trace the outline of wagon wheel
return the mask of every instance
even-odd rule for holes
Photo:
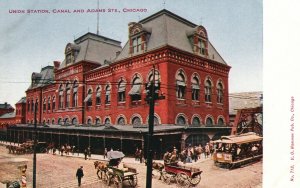
[[[117,188],[122,188],[122,180],[120,176],[119,175],[115,175],[112,180],[113,180],[113,184],[114,186],[112,187]]]
[[[182,173],[178,173],[176,177],[177,185],[178,187],[187,188],[190,186],[189,178],[186,174],[181,172]]]
[[[136,187],[138,182],[137,175],[133,175],[129,177],[129,183],[131,187]]]
[[[194,187],[195,185],[196,187],[197,183],[198,185],[201,180],[201,173],[194,176],[195,177],[190,178],[190,182]]]
[[[169,185],[171,182],[171,175],[164,170],[162,170],[161,175],[163,182]]]

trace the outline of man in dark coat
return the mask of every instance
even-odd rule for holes
[[[85,160],[87,160],[88,150],[86,148],[84,151]]]
[[[81,186],[81,178],[84,176],[83,171],[83,166],[81,166],[81,167],[77,169],[76,176],[78,180],[78,186]]]

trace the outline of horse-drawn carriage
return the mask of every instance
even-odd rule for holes
[[[107,185],[112,185],[117,188],[122,188],[124,184],[130,187],[136,187],[137,185],[137,174],[136,169],[130,167],[123,164],[123,167],[119,167],[121,161],[125,155],[121,152],[117,151],[111,151],[107,153],[108,161],[98,161],[94,162],[95,168],[97,168],[97,173],[98,177],[104,181]]]
[[[28,154],[33,153],[34,147],[34,141],[29,140],[19,145],[7,145],[6,147],[9,151],[9,153],[18,154]],[[47,143],[45,142],[37,142],[36,148],[36,152],[41,153],[45,152],[46,151]]]
[[[161,171],[161,178],[165,183],[169,184],[173,181],[175,181],[176,182],[178,187],[187,188],[193,186],[195,186],[199,184],[201,180],[201,176],[202,172],[200,169],[186,166],[182,166],[177,163],[166,163],[165,162],[164,167]]]

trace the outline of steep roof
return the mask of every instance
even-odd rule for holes
[[[15,116],[15,112],[9,112],[11,113],[6,113],[0,116],[0,119],[10,118],[14,118]]]
[[[171,12],[164,9],[138,22],[143,25],[141,26],[152,32],[147,42],[147,51],[149,51],[168,45],[193,54],[193,46],[189,39],[189,35],[196,29],[197,25]],[[208,51],[209,57],[203,56],[204,58],[208,58],[223,64],[227,64],[226,63],[217,51],[210,42],[208,39]],[[121,60],[129,57],[129,43],[127,42],[122,50],[120,54],[115,61]]]
[[[116,53],[122,49],[121,47],[121,43],[122,42],[99,35],[97,35],[92,33],[88,33],[74,40],[74,44],[72,44],[74,48],[78,51],[78,55],[75,58],[74,62],[68,65],[71,65],[77,63],[81,61],[85,61],[97,63],[101,65],[104,65],[105,60],[110,61],[116,57]],[[65,59],[61,64],[59,68],[60,69],[65,67],[68,66]]]
[[[23,97],[15,104],[26,103],[26,97]]]
[[[13,109],[13,108],[10,104],[6,103],[2,104],[0,104],[0,109]]]
[[[29,88],[27,89],[32,89],[45,86],[52,83],[54,79],[54,67],[52,66],[47,66],[42,68],[40,73],[35,73],[37,72],[32,73],[32,82]]]
[[[261,95],[264,93],[260,91],[257,92],[248,92],[230,93],[229,96],[229,113],[230,115],[234,115],[236,114],[238,109],[253,108],[261,106]]]

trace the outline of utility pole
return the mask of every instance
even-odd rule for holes
[[[153,154],[152,141],[154,125],[154,102],[155,84],[155,66],[153,65],[152,82],[150,87],[153,88],[149,91],[151,91],[150,98],[148,98],[150,107],[149,110],[149,118],[148,123],[149,127],[148,136],[148,145],[147,150],[148,148],[147,155],[147,169],[146,184],[146,188],[151,188],[152,186],[152,162]]]
[[[37,122],[36,118],[37,114],[37,103],[35,103],[34,108],[34,138],[33,153],[33,188],[36,188],[36,153],[37,137]]]
[[[155,81],[156,83],[155,76],[155,67],[153,64],[152,76],[153,74],[152,79],[150,87],[150,96],[147,100],[149,101],[149,118],[148,122],[149,126],[148,133],[148,145],[147,150],[148,148],[147,155],[147,167],[146,184],[146,188],[151,188],[152,186],[152,172],[153,146],[152,142],[153,138],[154,120],[154,114],[155,98],[156,100],[155,95],[156,89],[158,90],[159,88],[159,83],[157,83],[158,88],[156,88],[155,87]],[[160,100],[165,98],[164,96],[160,96],[156,99]]]

